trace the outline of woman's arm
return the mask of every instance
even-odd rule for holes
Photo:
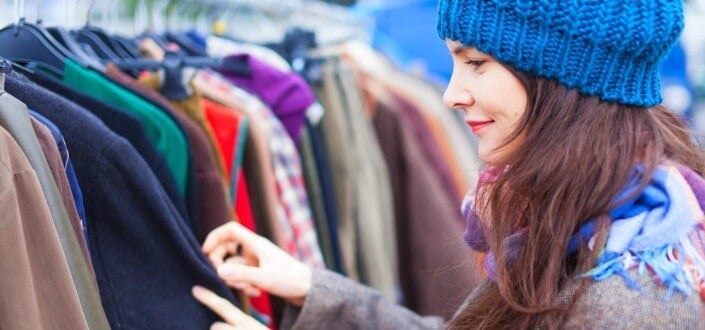
[[[443,322],[442,318],[437,316],[422,317],[405,308],[387,300],[380,292],[330,271],[315,269],[312,274],[312,287],[302,306],[298,307],[287,305],[280,329],[333,329],[338,328],[351,329],[441,329]]]

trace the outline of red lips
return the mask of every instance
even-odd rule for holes
[[[488,120],[490,121],[466,121],[467,125],[470,126],[474,134],[478,134],[480,130],[481,130],[485,127],[490,125],[495,122],[492,120]]]

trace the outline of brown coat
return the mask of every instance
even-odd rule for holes
[[[4,128],[0,127],[0,205],[3,205],[0,226],[0,289],[2,296],[0,303],[0,329],[89,329],[84,314],[50,212],[36,173],[17,144]]]
[[[78,240],[72,226],[71,221],[61,199],[61,195],[52,174],[48,163],[43,153],[30,121],[27,106],[3,90],[0,94],[0,123],[15,140],[34,168],[51,215],[61,246],[61,250],[67,261],[76,290],[89,326],[93,329],[107,329],[109,325],[100,298],[97,287],[95,287],[91,272],[79,245]]]
[[[461,235],[465,228],[459,208],[460,203],[449,194],[434,167],[433,160],[424,152],[420,140],[432,138],[427,135],[420,134],[408,117],[399,108],[379,103],[375,111],[374,124],[388,166],[392,184],[396,222],[399,270],[402,291],[404,295],[405,305],[415,312],[426,315],[442,315],[445,319],[449,319],[471,291],[480,282],[475,253],[461,240]]]

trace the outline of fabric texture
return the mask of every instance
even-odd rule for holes
[[[611,277],[605,281],[595,282],[589,279],[589,284],[576,304],[576,308],[566,321],[565,328],[608,329],[622,328],[647,329],[702,329],[705,325],[705,306],[696,295],[687,296],[681,295],[670,297],[667,289],[656,282],[649,276],[633,271],[629,275],[635,278],[642,290],[635,290],[626,286],[620,277]],[[280,329],[325,329],[334,328],[357,329],[443,329],[442,318],[435,316],[420,316],[383,298],[380,293],[347,278],[326,270],[314,270],[312,277],[312,288],[301,309],[287,304]],[[475,298],[494,284],[490,280],[486,280],[473,291],[458,310],[456,315],[466,306],[472,304]],[[572,294],[578,287],[577,283],[568,286],[559,295],[557,303],[567,304]]]
[[[201,102],[202,97],[198,90],[191,86],[193,91],[187,98],[179,100],[169,100],[172,106],[186,115],[197,124],[202,131],[207,135],[212,150],[214,161],[219,171],[224,177],[226,172],[225,162],[218,151],[217,140],[212,126],[207,120],[204,107]],[[138,81],[142,84],[149,87],[156,92],[161,90],[162,84],[158,73],[153,73],[146,76],[141,77]]]
[[[4,297],[0,300],[0,328],[5,329],[31,330],[40,329],[89,329],[76,289],[72,280],[67,260],[63,253],[58,234],[36,173],[17,143],[4,128],[0,127],[0,202],[3,207],[3,214],[0,223],[0,291]]]
[[[314,123],[307,120],[306,125],[306,130],[308,138],[311,144],[311,151],[314,157],[316,173],[318,174],[318,181],[320,185],[322,201],[325,214],[324,218],[327,222],[327,226],[329,230],[329,236],[334,267],[332,269],[341,274],[345,274],[344,270],[339,236],[338,235],[338,225],[339,223],[335,192],[332,176],[329,164],[329,157],[325,147],[325,141],[321,133],[321,123]],[[302,150],[303,152],[303,145],[301,145]]]
[[[677,291],[687,295],[693,294],[705,298],[705,228],[705,215],[702,210],[705,205],[705,196],[694,193],[705,191],[705,180],[690,169],[676,163],[665,161],[655,169],[648,184],[641,190],[637,191],[644,175],[642,166],[636,166],[627,184],[614,200],[617,206],[609,214],[611,222],[605,246],[601,247],[595,267],[579,277],[590,277],[600,282],[614,275],[621,276],[630,287],[638,289],[639,285],[627,274],[627,270],[639,268],[641,274],[647,271],[666,286],[669,291]],[[462,210],[468,225],[463,237],[474,250],[487,253],[488,249],[483,229],[490,219],[481,219],[474,210],[473,204],[477,189],[472,189],[463,202]],[[593,240],[595,220],[590,220],[582,226],[569,242],[568,253],[573,253],[586,246]],[[509,248],[508,257],[509,262],[514,259],[524,240],[525,230],[521,228],[505,240]],[[482,173],[478,190],[501,174],[502,169],[490,168]],[[491,280],[496,281],[494,255],[490,252],[485,255],[484,265]]]
[[[56,143],[65,171],[74,204],[80,220],[81,225],[83,228],[83,234],[87,244],[88,236],[85,219],[85,210],[83,202],[83,196],[72,164],[68,152],[61,130],[52,122],[47,118],[36,112],[30,110],[30,114],[49,129]]]
[[[394,93],[390,96],[395,104],[395,108],[405,119],[409,124],[409,128],[413,131],[415,136],[422,136],[427,138],[417,139],[419,145],[424,154],[424,158],[430,163],[439,180],[440,185],[446,194],[446,198],[457,205],[462,201],[462,197],[458,194],[449,163],[444,158],[441,152],[440,141],[435,138],[431,127],[428,121],[424,119],[419,106]],[[455,219],[462,219],[460,212],[456,209],[456,214]],[[463,152],[472,152],[472,150],[467,150]]]
[[[601,281],[591,282],[578,301],[572,314],[566,322],[565,328],[606,329],[628,328],[641,329],[705,329],[705,305],[698,295],[693,294],[688,296],[681,294],[674,295],[670,290],[656,281],[649,274],[641,273],[635,269],[628,272],[627,276],[633,279],[639,289],[629,288],[621,277],[613,276]],[[563,290],[559,300],[563,299],[564,304],[568,302],[566,298],[578,288],[576,284]]]
[[[250,116],[253,130],[258,126],[261,131],[264,144],[270,154],[270,162],[260,164],[260,166],[268,166],[273,170],[276,194],[280,203],[277,207],[276,215],[278,220],[276,225],[284,236],[282,241],[276,240],[277,243],[284,242],[283,248],[298,259],[316,267],[324,267],[323,259],[317,239],[302,173],[301,163],[297,148],[280,122],[269,107],[253,95],[234,85],[235,81],[229,82],[216,73],[202,72],[198,73],[202,79],[227,88],[227,93],[237,99],[236,103],[243,104],[240,108]]]
[[[371,121],[365,115],[366,110],[355,73],[344,61],[334,61],[333,72],[335,76],[335,85],[340,93],[345,110],[344,117],[348,127],[349,142],[352,147],[352,156],[355,179],[354,191],[355,213],[355,248],[357,252],[356,261],[359,267],[360,280],[364,283],[376,288],[392,299],[396,298],[399,286],[398,273],[397,246],[395,236],[395,219],[390,179],[383,155]]]
[[[164,157],[168,164],[176,181],[182,197],[186,191],[189,165],[188,158],[188,147],[185,135],[172,119],[149,103],[133,93],[112,82],[99,73],[83,67],[69,59],[65,64],[64,82],[73,88],[84,91],[90,95],[131,114],[138,118],[143,125],[147,135]]]
[[[282,212],[280,202],[277,196],[275,179],[271,166],[271,160],[265,133],[260,118],[250,116],[247,131],[243,162],[243,170],[244,178],[248,187],[251,206],[258,233],[269,239],[282,248],[286,246],[285,236],[278,225]],[[210,85],[209,92],[216,102],[241,112],[245,106],[239,99],[226,91],[230,88],[230,83],[219,88],[212,84],[216,82],[213,76],[202,74],[203,83]]]
[[[38,120],[34,116],[30,111],[31,117],[30,117],[33,128],[49,166],[50,170],[60,192],[61,198],[69,216],[75,234],[79,245],[86,261],[92,279],[95,281],[95,275],[86,242],[87,238],[86,233],[85,224],[78,214],[73,198],[70,186],[64,168],[58,148],[50,130]],[[97,282],[93,285],[97,288]]]
[[[206,148],[206,138],[198,128],[196,124],[189,121],[187,117],[172,107],[168,100],[159,94],[141,84],[134,78],[121,70],[111,63],[106,64],[105,76],[111,81],[139,96],[146,101],[160,109],[176,123],[185,135],[188,145],[188,161],[186,191],[182,198],[184,202],[190,222],[191,228],[196,228],[202,216],[202,200],[206,198],[201,193],[202,190],[207,190],[207,187],[203,187],[207,181],[201,174],[200,170],[209,159],[201,157],[201,149]],[[210,206],[217,205],[217,203],[211,203]]]
[[[476,254],[459,238],[463,230],[462,219],[456,203],[449,199],[443,187],[438,184],[439,178],[428,158],[426,158],[418,139],[424,139],[429,137],[416,135],[413,126],[395,104],[377,102],[373,123],[388,167],[393,189],[400,280],[405,306],[422,315],[441,315],[448,320],[475,286],[481,282],[481,274],[476,264]]]
[[[38,72],[29,78],[41,86],[58,94],[82,107],[97,117],[112,131],[129,141],[147,163],[152,171],[156,176],[170,199],[181,215],[187,216],[186,206],[183,198],[179,192],[174,176],[164,158],[149,139],[140,121],[134,116],[113,106],[78,91],[44,73]]]
[[[308,125],[306,125],[301,133],[299,146],[304,180],[310,203],[313,219],[318,241],[323,257],[326,269],[336,269],[335,260],[331,238],[331,234],[325,212],[324,201],[322,194],[322,189],[317,170],[310,139]]]
[[[212,128],[218,152],[224,161],[225,175],[226,180],[229,182],[228,187],[230,200],[234,200],[237,177],[237,171],[241,165],[237,157],[241,152],[243,148],[238,148],[238,144],[243,141],[238,140],[244,139],[247,119],[245,115],[234,110],[228,108],[213,101],[203,98],[202,103],[208,123]]]
[[[5,89],[25,101],[36,111],[47,117],[62,129],[84,193],[90,238],[90,252],[100,289],[100,298],[110,325],[90,327],[93,329],[174,329],[178,328],[205,329],[219,318],[193,298],[190,291],[193,285],[199,284],[209,288],[232,303],[237,304],[232,292],[221,280],[203,253],[185,221],[179,214],[145,162],[128,142],[111,131],[92,114],[61,97],[19,77],[8,76]]]
[[[161,95],[151,89],[147,88],[112,65],[108,65],[107,74],[118,83],[139,95],[165,112],[172,115],[183,128],[188,140],[189,149],[193,155],[190,169],[195,175],[189,182],[189,188],[186,196],[187,204],[192,221],[192,227],[199,241],[204,240],[209,230],[227,222],[233,217],[223,182],[222,176],[218,170],[207,135],[196,124],[183,113],[173,108],[169,101]]]
[[[0,92],[0,125],[10,133],[20,146],[37,174],[60,240],[63,253],[67,259],[72,278],[79,297],[84,314],[90,328],[104,329],[109,327],[104,309],[90,270],[80,246],[68,214],[63,204],[59,190],[51,172],[49,165],[42,151],[31,124],[27,106],[17,98],[21,98],[24,101],[34,101],[30,98],[21,97],[22,93],[14,89],[12,76],[6,76],[5,88],[6,92]],[[52,105],[43,103],[43,108]],[[37,108],[33,107],[36,111],[40,112]]]
[[[442,329],[443,319],[437,316],[422,317],[403,307],[395,304],[386,298],[378,291],[358,283],[340,275],[327,270],[315,269],[312,274],[312,287],[302,307],[298,308],[287,304],[280,328],[282,330],[293,329]]]
[[[277,195],[275,179],[265,133],[262,127],[261,118],[245,113],[245,107],[249,106],[237,97],[229,92],[232,84],[220,77],[215,72],[201,71],[194,81],[206,97],[232,109],[248,114],[249,123],[246,133],[242,172],[244,180],[239,180],[238,190],[246,193],[236,194],[238,215],[244,215],[250,212],[254,222],[253,226],[258,234],[269,239],[282,248],[286,247],[286,235],[279,224],[283,213],[281,203]],[[279,323],[279,318],[284,308],[284,300],[275,296],[269,296],[275,325]]]
[[[303,127],[306,111],[315,101],[312,90],[303,78],[293,73],[284,72],[261,61],[254,56],[245,54],[227,56],[224,60],[246,61],[251,71],[249,77],[230,73],[224,69],[219,72],[239,87],[258,96],[271,110],[281,123],[294,143],[298,144],[300,132]]]
[[[328,156],[326,160],[329,170],[334,199],[334,205],[336,212],[336,226],[339,243],[342,268],[345,275],[356,281],[360,280],[359,268],[356,261],[356,255],[359,251],[355,249],[354,212],[354,173],[352,155],[352,147],[347,138],[348,129],[345,122],[343,102],[337,87],[333,68],[329,68],[326,75],[322,75],[324,83],[314,86],[315,93],[326,111],[318,128],[323,142],[321,146]]]
[[[511,64],[521,70],[549,78],[554,78],[569,88],[576,88],[586,95],[597,95],[603,100],[638,106],[651,106],[661,103],[660,80],[660,63],[684,28],[683,7],[681,0],[654,1],[650,0],[560,1],[536,0],[522,1],[498,0],[441,0],[438,6],[437,32],[442,39],[451,39],[491,55],[501,62]]]
[[[225,161],[227,178],[230,182],[230,199],[235,207],[235,212],[241,224],[254,232],[257,231],[250,207],[248,198],[246,197],[247,191],[243,181],[238,177],[242,175],[237,155],[245,146],[237,146],[244,142],[248,118],[245,115],[208,99],[202,98],[201,100],[208,122],[212,126],[220,153]],[[268,293],[264,292],[258,297],[249,297],[254,309],[272,320],[271,304]],[[271,321],[269,327],[273,327]],[[238,198],[241,199],[238,205]]]
[[[620,275],[631,287],[640,287],[625,272],[630,269],[637,268],[643,271],[647,268],[671,291],[678,291],[687,295],[694,294],[702,297],[705,304],[705,215],[702,210],[705,205],[705,198],[699,198],[694,194],[694,190],[705,190],[705,181],[689,168],[669,161],[657,167],[648,185],[634,197],[628,199],[610,213],[612,221],[605,246],[597,260],[597,266],[583,276],[590,276],[597,280],[602,280],[613,275]],[[638,186],[638,181],[644,175],[637,166],[633,180],[617,197],[618,202],[631,195]],[[587,223],[579,232],[584,241],[591,236],[588,232],[591,223]],[[686,175],[692,179],[687,181]]]

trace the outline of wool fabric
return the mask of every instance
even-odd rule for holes
[[[594,95],[603,100],[636,106],[646,107],[661,103],[660,82],[660,66],[663,59],[682,31],[684,25],[682,0],[470,0],[440,0],[438,7],[437,31],[441,38],[457,41],[467,46],[473,46],[503,63],[510,64],[519,70],[556,80],[569,88],[575,88],[585,95]]]

